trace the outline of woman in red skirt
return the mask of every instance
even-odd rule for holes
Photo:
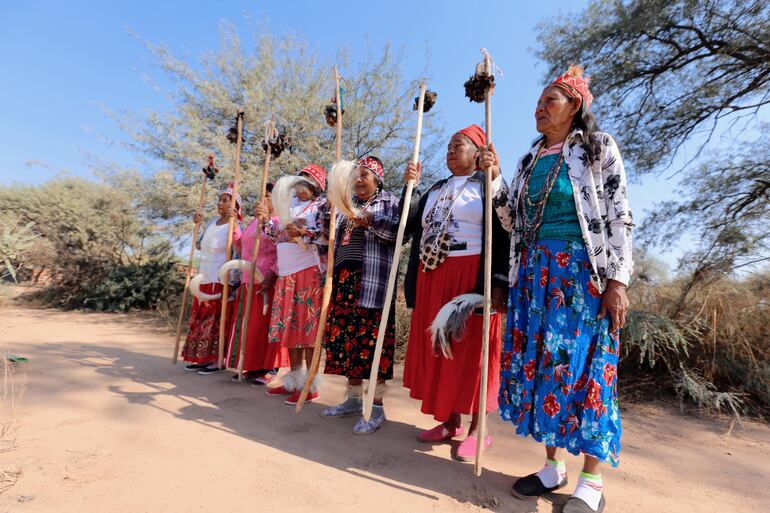
[[[430,327],[440,309],[458,295],[483,291],[484,227],[484,175],[478,168],[479,149],[485,145],[485,134],[479,126],[471,125],[453,135],[447,148],[446,163],[452,176],[437,182],[424,194],[414,193],[405,234],[413,240],[404,284],[407,306],[413,309],[404,372],[404,386],[410,389],[410,396],[422,402],[421,411],[434,417],[440,424],[420,434],[419,440],[430,444],[448,441],[464,433],[461,414],[472,414],[472,419],[467,436],[459,445],[455,457],[463,462],[472,460],[476,451],[483,326],[483,315],[474,312],[466,323],[463,337],[452,341],[452,359],[434,351]],[[500,313],[505,309],[508,263],[508,235],[493,215],[493,252],[492,259],[494,312],[491,318],[487,396],[487,411],[495,410],[499,379],[501,334],[500,329]],[[408,164],[404,180],[420,180],[420,166]],[[492,443],[491,435],[487,435],[484,445],[485,450]]]
[[[328,223],[329,212],[325,195],[326,171],[320,165],[310,164],[298,173],[306,180],[296,188],[296,194],[289,209],[291,221],[282,226],[273,219],[266,224],[265,230],[277,243],[277,280],[270,313],[269,342],[288,349],[291,371],[284,376],[280,386],[268,388],[266,394],[273,396],[287,396],[284,402],[292,406],[298,402],[306,377],[305,367],[309,366],[313,356],[315,339],[318,328],[322,295],[322,277],[325,272],[327,238],[324,234],[324,225]],[[306,400],[311,403],[320,397],[318,390],[321,376],[317,375]],[[265,206],[257,205],[257,211],[261,220],[267,221],[270,215]]]
[[[277,344],[268,344],[268,337],[270,318],[270,307],[272,303],[277,270],[277,254],[275,242],[262,231],[260,221],[255,217],[239,238],[234,239],[234,245],[243,260],[251,262],[255,240],[258,234],[261,239],[256,265],[263,279],[260,283],[254,283],[252,300],[246,341],[242,339],[250,279],[249,270],[244,270],[232,311],[226,358],[226,365],[230,368],[237,368],[239,364],[241,343],[245,343],[245,356],[243,364],[243,379],[255,385],[265,385],[275,377],[275,368],[289,367],[288,352]],[[271,199],[272,183],[268,183],[264,204],[272,215],[273,211]],[[238,380],[237,374],[233,379]]]
[[[220,294],[220,298],[203,300],[194,297],[191,309],[188,332],[182,352],[182,359],[188,363],[185,370],[202,374],[209,374],[219,371],[218,362],[219,332],[221,309],[221,295],[223,286],[219,281],[218,270],[227,261],[226,250],[229,222],[231,216],[240,218],[241,202],[240,196],[236,196],[236,212],[229,208],[233,191],[231,185],[220,194],[217,205],[219,217],[209,222],[197,244],[201,251],[199,273],[202,277],[200,291],[205,294],[212,295]],[[233,237],[240,237],[240,227],[236,222]],[[195,213],[194,222],[198,223],[202,222],[202,215]]]

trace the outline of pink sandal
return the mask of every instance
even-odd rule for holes
[[[477,440],[475,435],[469,435],[458,447],[456,453],[456,459],[463,462],[467,462],[474,461],[475,459],[477,447]],[[491,446],[493,439],[490,433],[486,437],[483,448],[484,452]]]
[[[422,431],[418,438],[420,442],[427,443],[435,443],[445,441],[461,435],[464,433],[464,428],[461,426],[450,431],[451,430],[446,429],[445,425],[442,423],[429,430]]]

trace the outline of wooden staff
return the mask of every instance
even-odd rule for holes
[[[479,394],[479,415],[476,452],[474,470],[476,476],[480,476],[483,466],[483,449],[486,438],[486,415],[489,357],[489,345],[491,317],[492,253],[492,181],[491,172],[485,172],[484,217],[485,240],[484,251],[484,299],[481,362],[481,374]],[[485,141],[487,149],[491,145],[492,139],[491,110],[491,103],[492,87],[485,90]],[[486,69],[488,73],[492,75],[492,64],[489,54],[485,54]]]
[[[246,354],[246,344],[248,332],[251,309],[254,293],[253,289],[254,285],[254,277],[256,270],[256,263],[260,246],[261,236],[259,225],[259,220],[257,219],[256,237],[253,246],[253,251],[250,266],[250,274],[247,293],[246,308],[242,323],[239,352],[239,358],[237,369],[238,381],[243,381],[243,366]],[[274,135],[276,131],[273,117],[269,123],[266,132],[265,139],[266,147],[260,193],[260,200],[264,201],[266,193],[271,155],[270,138]]]
[[[330,203],[330,214],[326,276],[324,285],[320,315],[314,346],[314,351],[311,364],[307,371],[306,381],[296,406],[296,412],[299,413],[304,405],[320,365],[321,349],[332,291],[336,229],[336,208]],[[335,161],[339,161],[341,157],[342,121],[342,113],[340,87],[340,78],[336,66],[334,70],[336,88],[335,93],[337,114],[336,129]]]
[[[191,278],[192,263],[196,248],[196,243],[198,238],[200,223],[195,223],[193,232],[191,248],[188,260],[185,283],[177,326],[175,346],[172,361],[175,365],[177,363],[181,337],[181,332],[185,314],[190,282]],[[201,214],[203,205],[205,198],[205,192],[208,175],[205,172],[201,182],[201,188],[199,200],[196,213]],[[215,169],[213,155],[209,155],[209,168]]]
[[[390,270],[387,287],[371,368],[368,387],[363,404],[363,412],[365,420],[369,421],[372,411],[376,385],[378,378],[378,373],[387,325],[389,319],[392,301],[398,274],[403,241],[407,219],[411,201],[412,191],[415,184],[414,180],[409,180],[404,194],[401,215],[395,245],[393,259]],[[424,102],[427,83],[423,82],[420,86],[417,109],[418,117],[411,163],[417,165],[419,158],[419,154],[424,108]]]
[[[230,209],[235,209],[240,179],[240,158],[242,142],[242,130],[243,126],[244,112],[241,111],[237,113],[236,122],[237,138],[235,152],[233,188],[230,203]],[[229,280],[226,279],[223,285],[219,332],[218,365],[220,369],[224,368],[224,349],[226,332],[227,317],[226,319],[229,290]],[[228,261],[232,258],[233,233],[235,224],[235,217],[229,217],[227,244],[226,242],[226,257]]]

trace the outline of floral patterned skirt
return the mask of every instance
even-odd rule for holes
[[[532,437],[545,445],[564,448],[574,455],[584,453],[616,466],[619,460],[621,429],[617,393],[617,369],[619,346],[619,333],[610,333],[608,319],[597,320],[602,295],[590,280],[590,262],[583,243],[552,240],[541,240],[523,256],[516,284],[510,291],[509,315],[503,353],[499,405],[502,418],[513,423],[518,434]]]
[[[334,273],[334,287],[328,321],[325,332],[326,363],[324,374],[343,375],[350,379],[369,379],[376,341],[378,336],[382,310],[377,308],[366,308],[358,306],[362,273],[361,269],[352,269],[344,267]],[[386,330],[378,373],[379,380],[388,380],[393,378],[393,360],[395,348],[395,307],[393,302]]]
[[[271,311],[269,334],[269,343],[279,343],[286,349],[313,347],[318,327],[322,294],[321,274],[318,268],[314,266],[287,276],[280,276],[276,282]]]
[[[189,320],[188,332],[182,352],[182,359],[187,362],[201,365],[215,362],[218,358],[219,336],[219,331],[221,311],[221,299],[201,301],[194,297],[192,304]],[[222,284],[216,282],[201,284],[201,291],[208,294],[222,293],[223,288]]]

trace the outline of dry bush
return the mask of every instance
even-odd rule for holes
[[[688,401],[705,410],[736,415],[743,413],[762,418],[770,415],[770,287],[770,274],[760,274],[741,280],[720,277],[696,282],[680,279],[657,285],[637,281],[629,290],[632,303],[629,323],[622,335],[623,341],[621,353],[622,392],[632,399],[650,398],[662,393],[674,392],[684,404]],[[689,287],[687,298],[682,307],[678,307],[684,287]]]

